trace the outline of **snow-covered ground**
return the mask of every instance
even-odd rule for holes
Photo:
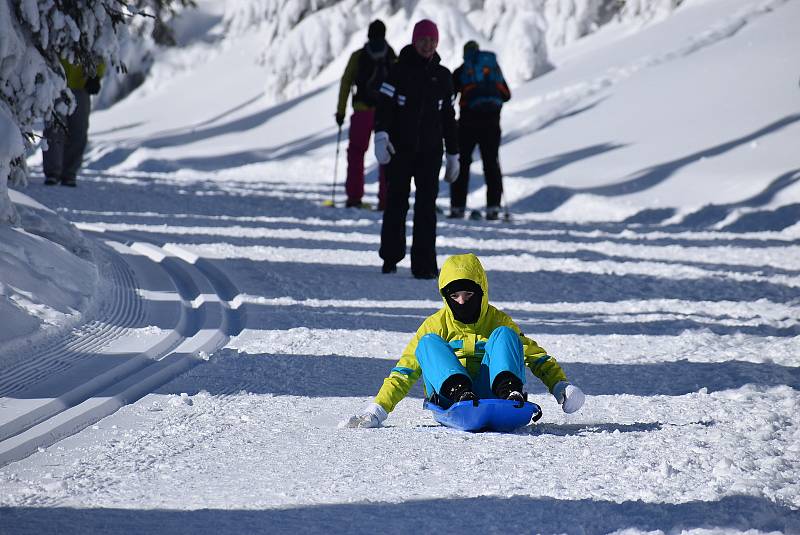
[[[796,59],[800,2],[789,0],[689,0],[667,18],[643,27],[624,21],[550,53],[554,71],[515,88],[503,115],[505,196],[512,222],[439,221],[438,254],[475,252],[488,270],[491,300],[560,361],[570,379],[588,394],[582,410],[566,416],[532,376],[527,387],[545,412],[542,421],[511,434],[467,434],[435,425],[416,387],[379,430],[341,429],[338,424],[369,402],[421,320],[441,305],[434,282],[412,279],[407,259],[395,275],[381,275],[377,255],[381,213],[322,207],[336,172],[341,202],[345,159],[335,162],[335,79],[276,106],[265,95],[256,34],[243,33],[237,45],[211,50],[204,42],[168,54],[144,90],[93,116],[86,167],[78,188],[44,187],[38,174],[27,189],[12,194],[25,229],[0,228],[0,533],[405,533],[423,531],[447,533],[800,533],[800,205],[800,97]],[[474,165],[468,206],[482,209],[485,196],[479,162]],[[375,160],[369,153],[368,201],[376,201]],[[444,183],[438,204],[448,207]]]

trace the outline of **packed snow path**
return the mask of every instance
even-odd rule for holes
[[[382,527],[398,534],[415,525],[451,527],[464,507],[486,509],[486,517],[469,519],[477,532],[504,530],[566,532],[565,523],[595,534],[633,526],[643,530],[718,527],[790,533],[798,528],[800,444],[797,304],[800,247],[784,234],[609,224],[441,221],[440,255],[475,250],[489,271],[490,297],[561,361],[571,379],[589,394],[585,408],[567,417],[531,376],[528,388],[546,413],[540,423],[513,434],[466,434],[439,427],[423,408],[418,387],[379,430],[340,430],[336,424],[368,402],[420,320],[440,305],[433,282],[412,279],[405,261],[396,275],[381,275],[376,251],[380,214],[320,207],[328,188],[310,183],[193,183],[97,176],[73,191],[32,186],[29,193],[105,241],[132,264],[162,265],[165,255],[188,270],[194,264],[212,283],[228,278],[230,283],[181,293],[184,309],[201,294],[213,294],[232,311],[248,307],[245,328],[211,359],[77,435],[0,470],[7,519],[33,532],[52,521],[92,526],[113,523],[120,533],[165,526],[178,532],[278,524],[280,532],[347,522],[349,532],[371,533],[380,518],[416,518]],[[156,284],[141,284],[139,294],[152,307],[166,297]],[[305,188],[306,199],[294,199],[283,192]]]
[[[336,132],[331,115],[346,54],[330,64],[330,76],[302,95],[277,105],[260,97],[274,76],[265,73],[258,30],[219,46],[213,35],[198,36],[198,45],[168,52],[141,91],[93,117],[92,143],[78,190],[42,187],[40,175],[26,192],[101,240],[119,243],[109,253],[150,265],[163,254],[187,270],[210,268],[197,293],[246,313],[241,332],[207,360],[81,431],[0,468],[0,526],[16,533],[117,532],[234,533],[238,532],[457,533],[791,534],[800,533],[800,275],[797,71],[791,60],[799,42],[800,1],[707,0],[684,3],[670,18],[644,28],[610,27],[564,51],[554,71],[516,89],[503,114],[504,195],[515,217],[510,224],[439,220],[439,255],[475,251],[488,269],[491,299],[555,356],[588,397],[584,409],[568,417],[530,376],[528,389],[545,414],[538,424],[511,434],[469,434],[441,428],[425,410],[417,387],[378,430],[349,430],[336,425],[369,402],[421,320],[442,305],[433,282],[412,279],[407,260],[389,277],[378,270],[379,214],[320,207],[330,195]],[[173,287],[140,284],[143,308],[193,301]],[[322,44],[320,25],[302,24],[295,43]],[[483,207],[485,191],[475,175],[467,207]],[[376,202],[374,160],[368,155],[367,201]],[[117,322],[157,334],[165,325]],[[442,20],[462,20],[438,1]],[[18,373],[37,375],[21,359]],[[446,186],[441,185],[440,206],[447,206]]]

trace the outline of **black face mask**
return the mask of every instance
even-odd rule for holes
[[[466,279],[459,279],[450,283],[442,289],[442,293],[455,319],[460,322],[466,324],[472,324],[477,322],[480,317],[483,292],[479,285],[473,281]],[[474,294],[470,299],[463,304],[460,304],[450,298],[450,294],[458,291],[470,291]]]

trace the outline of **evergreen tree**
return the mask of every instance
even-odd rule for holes
[[[59,120],[75,109],[72,94],[67,90],[60,59],[65,59],[84,68],[88,74],[94,73],[101,62],[119,71],[126,69],[120,58],[120,39],[124,37],[130,23],[140,16],[152,20],[153,38],[167,43],[172,35],[166,23],[179,7],[194,6],[193,0],[64,0],[57,1],[17,0],[0,0],[0,73],[0,131],[4,139],[0,141],[0,224],[16,223],[17,217],[8,196],[7,180],[14,184],[24,184],[28,181],[25,155],[35,142],[34,125],[37,121]]]

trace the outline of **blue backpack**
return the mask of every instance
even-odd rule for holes
[[[507,86],[494,53],[489,51],[475,50],[465,57],[460,79],[461,85],[461,106],[474,110],[499,110],[505,100],[501,88]]]

